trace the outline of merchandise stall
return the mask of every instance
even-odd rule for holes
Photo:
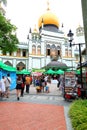
[[[9,66],[0,61],[0,81],[2,77],[3,76],[7,76],[8,72],[10,74],[11,82],[10,90],[13,90],[16,86],[16,68]]]

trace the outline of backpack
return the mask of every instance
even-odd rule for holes
[[[30,84],[31,82],[30,77],[26,77],[26,85]]]

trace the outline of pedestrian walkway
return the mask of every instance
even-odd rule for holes
[[[42,100],[43,102],[43,96],[37,94],[37,103],[29,102],[30,98],[34,96],[36,96],[31,94],[36,94],[36,91],[34,87],[32,86],[31,85],[30,94],[31,96],[25,94],[23,98],[20,99],[20,101],[15,100],[14,102],[9,102],[8,103],[9,99],[11,101],[11,98],[13,98],[12,93],[15,97],[15,90],[11,92],[10,98],[5,100],[5,102],[0,102],[0,130],[71,130],[70,122],[66,122],[68,121],[68,116],[66,115],[68,110],[68,108],[69,104],[65,109],[65,106],[61,105],[56,104],[58,103],[53,104],[54,99],[56,100],[56,96],[55,98],[50,98],[53,97],[50,95],[55,95],[55,96],[59,95],[61,98],[61,93],[58,89],[55,84],[52,84],[50,91],[50,93],[48,93],[49,99],[53,99],[50,104],[46,102],[45,103],[45,98],[44,99],[44,103],[38,103],[38,101],[38,97],[41,102]],[[23,102],[27,100],[28,100],[28,102]],[[44,97],[47,95],[44,94]],[[32,100],[33,102],[33,99]],[[49,100],[48,101],[49,103]]]

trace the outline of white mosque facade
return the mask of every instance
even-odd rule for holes
[[[38,69],[42,68],[47,65],[47,64],[53,60],[62,62],[66,64],[67,66],[72,67],[76,67],[78,63],[78,58],[74,57],[77,55],[78,57],[78,50],[76,54],[75,52],[75,48],[74,47],[70,47],[67,36],[65,34],[63,31],[63,27],[60,27],[60,25],[58,19],[55,14],[53,14],[49,8],[50,7],[48,7],[45,13],[41,16],[40,17],[38,21],[38,29],[35,27],[32,31],[32,29],[29,30],[28,39],[27,37],[27,42],[23,42],[18,44],[18,48],[17,52],[15,52],[11,54],[8,53],[5,55],[2,54],[2,51],[0,51],[0,60],[4,63],[8,65],[10,65],[17,68],[19,70],[25,68],[32,71],[33,68],[37,68]]]

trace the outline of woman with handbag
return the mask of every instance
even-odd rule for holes
[[[22,78],[23,84],[22,82],[21,89],[21,95],[23,98],[24,94],[25,82],[25,75],[23,75]]]
[[[16,82],[16,88],[17,100],[21,99],[20,98],[21,90],[23,81],[22,80],[22,76],[20,75],[19,74]]]

